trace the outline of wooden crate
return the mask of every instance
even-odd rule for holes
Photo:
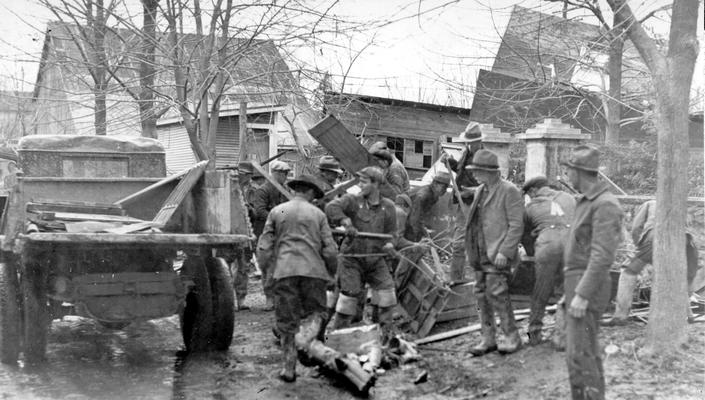
[[[424,261],[420,259],[414,266],[405,259],[400,262],[395,275],[398,291],[398,303],[411,321],[410,330],[421,338],[428,334],[446,305],[450,291],[435,273]]]

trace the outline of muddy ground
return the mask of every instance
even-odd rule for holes
[[[0,366],[0,396],[4,399],[350,399],[355,398],[344,385],[320,374],[314,369],[298,366],[299,377],[295,384],[284,384],[276,378],[281,357],[270,330],[274,313],[261,311],[263,303],[259,281],[251,283],[253,294],[247,301],[253,306],[250,311],[238,312],[233,343],[228,353],[185,357],[181,352],[182,345],[176,317],[131,325],[121,331],[110,331],[88,320],[68,317],[53,324],[49,341],[48,362],[38,368]],[[549,343],[523,349],[516,354],[505,356],[494,354],[479,358],[472,357],[464,351],[480,338],[476,333],[422,347],[423,361],[388,371],[380,376],[371,399],[567,399],[569,395],[564,353],[556,352]],[[604,328],[601,334],[602,346],[614,344],[605,360],[609,399],[705,399],[705,322],[688,325],[690,340],[682,352],[665,361],[656,361],[639,357],[636,351],[643,342],[645,324],[635,322],[624,328]],[[428,381],[415,385],[412,381],[424,370],[428,372]]]

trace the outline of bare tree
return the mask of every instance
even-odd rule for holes
[[[88,0],[84,1],[70,0],[39,0],[45,6],[61,21],[75,24],[76,31],[67,28],[66,32],[75,44],[80,56],[80,60],[76,60],[88,71],[92,80],[92,89],[95,100],[94,117],[95,131],[97,135],[106,135],[107,129],[107,119],[106,98],[110,79],[116,67],[109,62],[105,44],[107,29],[106,23],[117,5],[117,0],[110,0],[106,7],[103,0]]]
[[[657,204],[654,250],[655,277],[653,282],[647,340],[647,348],[659,354],[669,354],[677,350],[686,339],[686,313],[685,306],[687,298],[686,277],[685,234],[686,216],[688,148],[688,124],[689,98],[695,63],[699,48],[696,35],[699,2],[691,0],[674,0],[672,4],[672,15],[667,52],[660,50],[653,38],[648,35],[625,0],[608,0],[609,7],[624,21],[625,30],[651,72],[651,79],[656,92],[656,111],[655,116],[658,136]]]

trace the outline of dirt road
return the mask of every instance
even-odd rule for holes
[[[318,374],[316,370],[299,366],[299,377],[295,384],[285,384],[276,379],[281,355],[271,333],[273,313],[257,310],[262,304],[261,291],[249,298],[254,309],[237,313],[235,336],[229,353],[184,357],[180,352],[182,345],[176,317],[131,325],[122,331],[108,330],[88,320],[72,318],[54,322],[51,330],[47,363],[38,369],[0,366],[0,396],[4,399],[253,399],[355,399],[343,385]],[[389,371],[380,376],[371,399],[565,399],[569,397],[564,353],[558,353],[548,344],[524,349],[511,356],[490,355],[476,359],[463,351],[478,339],[476,334],[432,344],[422,351],[424,361]],[[705,323],[689,325],[691,339],[683,353],[665,362],[642,359],[635,352],[642,340],[645,325],[634,323],[627,327],[605,329],[600,336],[603,345],[615,344],[618,350],[607,357],[605,361],[609,399],[701,399],[705,397],[704,386]],[[413,381],[424,370],[428,372],[428,381],[414,386]],[[254,282],[252,289],[257,291],[259,284]]]

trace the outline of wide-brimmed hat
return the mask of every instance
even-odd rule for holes
[[[535,187],[539,188],[543,187],[548,186],[548,179],[544,176],[540,175],[529,179],[529,180],[525,181],[524,185],[522,187],[523,194],[527,192],[531,189]]]
[[[291,170],[291,167],[285,162],[277,160],[273,160],[270,165],[270,169],[272,172],[277,171],[287,172]]]
[[[467,126],[464,131],[459,134],[458,137],[451,138],[451,142],[456,143],[468,143],[472,142],[481,141],[481,137],[482,133],[481,125],[477,122],[471,121]]]
[[[338,161],[334,157],[325,155],[319,159],[318,166],[319,170],[326,170],[335,172],[339,174],[343,174],[344,170],[340,169],[340,165]]]
[[[372,152],[371,153],[374,157],[382,159],[386,161],[390,164],[394,161],[393,160],[391,153],[387,150],[386,150],[379,149]]]
[[[591,146],[585,145],[579,145],[573,149],[570,158],[566,161],[561,162],[561,164],[578,169],[591,172],[599,172],[599,159],[600,155],[599,150]]]
[[[243,161],[239,163],[238,164],[237,168],[239,173],[243,173],[243,174],[247,173],[252,174],[254,169],[251,162],[247,161]]]
[[[314,198],[320,198],[324,196],[324,192],[320,187],[316,178],[307,174],[303,174],[296,178],[288,182],[287,181],[287,186],[295,190],[296,187],[303,186],[314,190]]]
[[[369,166],[362,169],[355,174],[361,177],[363,176],[368,178],[375,182],[380,183],[384,181],[384,174],[382,170],[378,167],[374,166]]]
[[[447,185],[450,185],[451,180],[451,176],[448,172],[442,171],[440,171],[434,176],[433,181],[436,182]]]
[[[495,171],[499,171],[498,157],[495,153],[489,150],[483,149],[479,149],[474,155],[472,161],[470,165],[466,166],[466,169],[477,170]]]

